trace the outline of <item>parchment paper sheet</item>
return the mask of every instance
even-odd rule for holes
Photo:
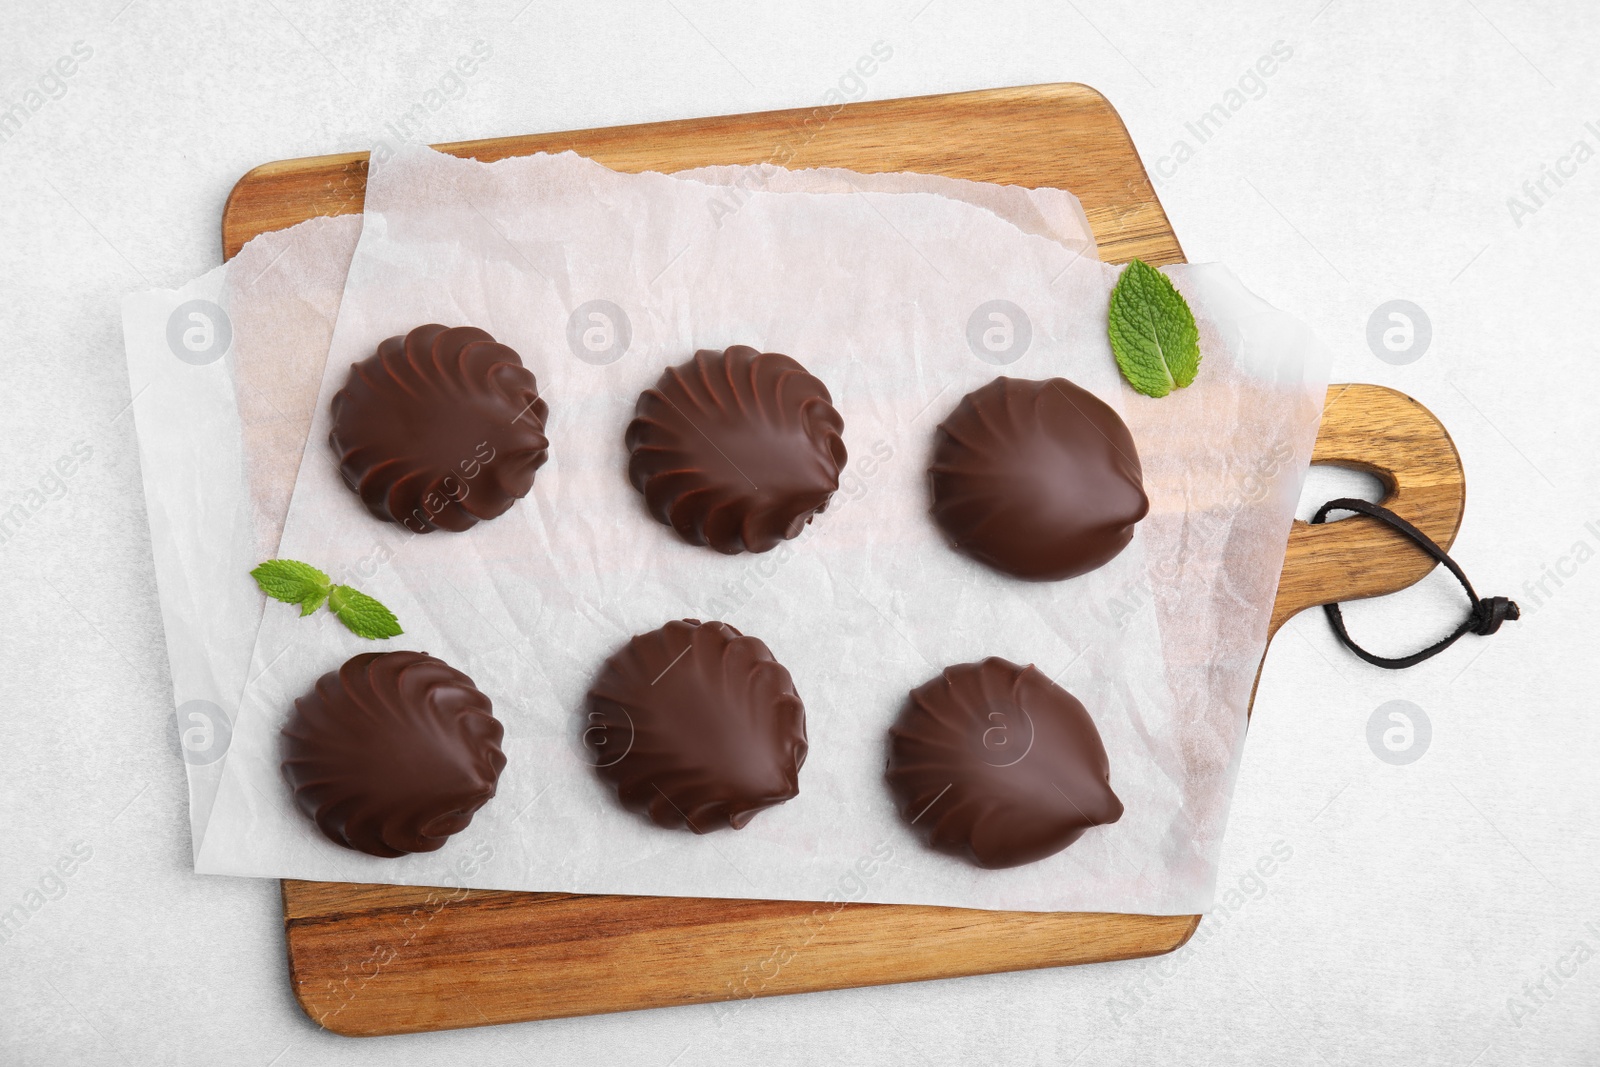
[[[203,842],[265,601],[246,573],[256,562],[275,555],[318,393],[348,266],[361,232],[361,215],[319,218],[251,240],[235,259],[179,289],[129,294],[124,303],[125,336],[143,477],[175,698],[178,744],[187,764],[192,841],[197,854]],[[846,193],[859,186],[881,192],[934,192],[990,211],[1028,232],[1041,233],[1080,255],[1095,256],[1093,235],[1077,199],[1064,190],[1028,190],[918,174],[862,175],[828,168],[796,172],[764,166],[701,168],[675,176],[728,188],[716,210],[735,210],[749,189]]]
[[[484,167],[416,152],[373,174],[367,218],[320,404],[305,401],[306,376],[283,384],[281,430],[292,438],[317,413],[283,555],[316,561],[395,606],[409,632],[386,647],[423,647],[463,667],[497,700],[512,762],[497,799],[442,853],[385,864],[326,845],[292,809],[276,772],[276,730],[292,697],[364,644],[322,618],[286,625],[293,611],[268,612],[213,834],[198,831],[200,871],[536,889],[915,901],[976,906],[1185,912],[1206,907],[1254,667],[1326,376],[1326,354],[1291,320],[1263,306],[1217,267],[1173,270],[1202,320],[1207,361],[1197,386],[1156,402],[1122,388],[1103,338],[1105,296],[1115,272],[1085,258],[1068,210],[1001,218],[935,197],[889,197],[842,188],[860,176],[828,175],[834,195],[775,196],[788,171],[757,178],[726,167],[699,176],[738,184],[738,198],[671,179],[619,177],[571,156]],[[794,674],[808,707],[812,745],[799,800],[761,816],[746,831],[703,838],[663,833],[619,810],[586,767],[578,740],[581,694],[605,653],[630,634],[682,615],[723,618],[766,639]],[[907,690],[947,664],[990,654],[1037,662],[1090,704],[1113,756],[1113,780],[1130,813],[1052,860],[1015,872],[978,872],[925,850],[902,829],[881,783],[883,731]],[[528,501],[475,532],[471,551],[377,527],[339,482],[324,446],[327,397],[377,339],[429,319],[477,322],[522,351],[552,403],[553,457]],[[796,354],[829,383],[846,418],[852,463],[837,503],[790,549],[730,560],[679,544],[649,518],[622,476],[621,432],[637,391],[694,348],[742,341]],[[933,426],[964,392],[999,374],[1069,376],[1121,407],[1140,444],[1154,508],[1131,549],[1097,574],[1052,587],[1007,582],[948,552],[926,520],[921,474]],[[268,555],[286,464],[264,441],[248,449],[268,475],[234,476],[252,502],[235,569],[214,572],[260,619],[260,596],[231,578]],[[576,304],[599,295],[632,309],[633,344],[615,365],[592,367],[567,350],[565,321]],[[1020,360],[1002,369],[978,360],[965,342],[967,312],[997,296],[1027,308],[1034,340]],[[167,595],[169,569],[195,571],[192,555],[157,550],[167,625],[207,660],[225,659],[188,624],[193,610]],[[240,254],[225,296],[239,304],[246,261],[293,255],[292,246]],[[328,220],[312,242],[348,240],[348,221]],[[241,361],[235,395],[248,410],[253,364]],[[139,405],[140,437],[165,435]],[[130,367],[135,361],[135,300],[129,300]],[[637,210],[654,224],[629,240]]]
[[[187,765],[192,839],[197,853],[204,837],[264,604],[247,572],[275,554],[316,399],[347,270],[361,227],[360,215],[316,219],[252,240],[234,259],[179,289],[131,293],[123,302],[125,344],[148,519],[177,716],[177,740]]]
[[[660,176],[619,176],[571,155],[478,164],[408,150],[372,176],[364,234],[355,256],[280,554],[313,561],[385,599],[409,629],[393,646],[425,648],[466,669],[498,703],[511,760],[498,797],[447,850],[394,862],[374,861],[327,844],[292,807],[277,771],[277,733],[291,701],[321,673],[368,646],[326,622],[266,613],[200,871],[583,891],[822,898],[848,881],[856,898],[983,907],[1183,912],[1206,907],[1250,679],[1230,666],[1240,643],[1256,653],[1321,395],[1315,348],[1213,271],[1188,280],[1207,326],[1209,370],[1181,406],[1130,400],[1104,342],[1104,307],[1113,273],[1052,241],[940,196],[750,193],[732,214],[712,215],[714,190]],[[1044,586],[1007,581],[948,551],[927,519],[923,471],[933,423],[996,371],[965,344],[970,310],[999,297],[1026,309],[1033,341],[1008,374],[1065,374],[1127,411],[1144,450],[1161,453],[1148,475],[1158,512],[1117,562],[1075,582]],[[704,838],[662,832],[619,810],[586,765],[578,740],[582,694],[602,658],[630,635],[679,616],[721,617],[769,642],[807,700],[812,748],[798,800],[763,815],[744,831]],[[882,784],[883,734],[908,689],[947,665],[990,654],[1038,664],[1085,700],[1102,728],[1128,814],[1053,859],[1008,872],[982,872],[922,849],[898,821]],[[506,516],[460,537],[413,537],[373,522],[339,481],[324,451],[328,401],[349,366],[382,338],[426,320],[479,323],[525,354],[552,402],[552,457],[530,497]],[[833,508],[789,551],[732,560],[681,544],[650,520],[622,478],[622,436],[636,392],[693,349],[739,342],[794,353],[830,385],[845,416],[853,473]],[[568,316],[596,297],[622,306],[633,328],[628,354],[600,367],[567,347]],[[867,879],[858,860],[889,855]]]

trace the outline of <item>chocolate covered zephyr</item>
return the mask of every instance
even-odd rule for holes
[[[721,553],[764,552],[797,535],[830,502],[846,460],[842,420],[825,385],[789,356],[736,345],[724,351],[701,350],[688,362],[665,370],[654,387],[642,393],[626,435],[630,481],[644,496],[651,514],[691,544],[708,545]]]
[[[1108,563],[1130,543],[1134,525],[1149,512],[1140,463],[1130,432],[1116,412],[1097,397],[1063,378],[1035,381],[1001,377],[966,396],[938,428],[930,474],[934,518],[955,548],[1002,572],[1027,580],[1052,581],[1078,576]]]
[[[1069,846],[1090,827],[1117,822],[1124,808],[1110,786],[1108,758],[1094,722],[1081,703],[1035,668],[992,657],[982,661],[949,667],[938,677],[915,689],[891,730],[887,779],[903,818],[932,847],[985,868],[1008,868],[1039,861]]]
[[[808,750],[803,706],[788,673],[763,642],[722,622],[676,621],[632,639],[608,659],[587,696],[583,742],[602,779],[614,786],[623,806],[666,828],[686,828],[701,834],[724,828],[742,829],[760,810],[788,801],[798,795],[798,775]]]
[[[504,728],[493,715],[491,703],[469,677],[426,653],[400,651],[357,655],[320,679],[311,692],[296,700],[290,720],[283,730],[283,771],[297,803],[330,841],[380,858],[438,850],[450,836],[466,828],[475,814],[493,795],[506,760],[500,748]]]
[[[536,470],[546,461],[548,442],[544,431],[547,409],[533,373],[525,367],[517,353],[481,329],[428,324],[382,342],[374,355],[352,365],[346,385],[333,397],[330,441],[343,477],[373,515],[418,533],[467,530],[478,522],[501,515],[531,490]]]

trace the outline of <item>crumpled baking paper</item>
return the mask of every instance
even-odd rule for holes
[[[348,266],[361,232],[361,215],[318,218],[255,238],[232,260],[181,288],[129,294],[124,303],[126,345],[144,482],[175,699],[179,749],[188,766],[192,843],[197,854],[203,841],[265,600],[245,574],[258,562],[275,554],[315,404]],[[853,183],[882,192],[934,192],[987,209],[1026,231],[1044,234],[1080,255],[1095,256],[1094,238],[1078,200],[1064,190],[1029,190],[919,174],[858,174],[831,168],[792,172],[772,165],[698,168],[675,176],[728,187],[717,211],[735,210],[747,189],[828,192],[850,191]]]
[[[125,348],[155,569],[176,707],[178,746],[187,765],[192,839],[197,853],[202,843],[248,671],[264,600],[247,572],[275,554],[309,427],[348,267],[362,225],[359,215],[315,219],[253,240],[234,259],[179,289],[131,293],[123,302]]]
[[[732,213],[711,206],[728,192],[659,176],[623,177],[570,155],[474,165],[417,150],[377,169],[282,547],[377,595],[398,612],[409,633],[384,647],[424,648],[467,670],[496,701],[511,759],[498,797],[441,853],[380,862],[327,844],[293,808],[277,771],[276,733],[291,702],[323,672],[368,646],[322,616],[299,621],[290,609],[266,612],[215,810],[196,859],[199,871],[529,889],[769,897],[862,899],[1008,908],[1189,912],[1206,908],[1254,670],[1326,378],[1326,355],[1294,322],[1259,303],[1217,267],[1173,270],[1201,320],[1207,361],[1195,386],[1157,402],[1123,388],[1104,340],[1105,301],[1115,272],[1057,241],[943,197],[859,192],[791,196],[743,185]],[[812,747],[798,800],[760,816],[744,831],[701,838],[663,832],[620,810],[589,769],[579,742],[582,694],[600,661],[630,635],[679,616],[720,617],[765,639],[792,672],[807,707]],[[1127,815],[1050,860],[1009,872],[982,872],[926,850],[901,825],[881,780],[885,730],[908,690],[946,665],[992,654],[1038,664],[1088,704],[1105,739]],[[552,457],[527,501],[465,536],[416,538],[371,520],[339,481],[324,445],[329,395],[378,340],[425,320],[477,323],[525,354],[551,402]],[[948,551],[927,519],[923,470],[934,424],[1005,362],[1005,374],[1069,376],[1122,409],[1142,449],[1153,508],[1130,549],[1106,568],[1066,584],[1012,583]],[[794,544],[760,557],[726,558],[682,544],[650,519],[623,477],[621,434],[638,390],[694,349],[735,342],[790,352],[831,385],[853,457],[836,504]],[[569,322],[591,299],[609,300],[629,326],[628,349],[609,364],[568,340]],[[1027,323],[1029,342],[999,353],[967,339],[991,300],[1009,300],[1006,324]]]

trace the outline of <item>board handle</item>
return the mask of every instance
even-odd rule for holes
[[[1329,387],[1311,462],[1364,470],[1378,478],[1386,491],[1380,503],[1412,523],[1448,551],[1460,527],[1465,504],[1465,476],[1459,453],[1441,421],[1419,402],[1396,390],[1372,384],[1337,384]],[[1433,559],[1405,536],[1376,519],[1358,515],[1314,526],[1296,519],[1290,534],[1269,630],[1274,635],[1283,622],[1304,609],[1327,603],[1389,595],[1416,583],[1437,565]],[[1329,573],[1340,575],[1330,583]]]

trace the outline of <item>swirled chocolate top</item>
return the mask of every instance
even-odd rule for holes
[[[374,355],[352,365],[346,385],[332,398],[333,424],[329,438],[343,477],[373,515],[421,534],[437,530],[464,531],[482,520],[499,516],[530,491],[537,470],[547,459],[546,403],[540,398],[534,374],[524,367],[518,354],[480,329],[428,324],[382,342]]]
[[[955,548],[1004,573],[1028,580],[1053,581],[1078,576],[1108,563],[1131,542],[1134,525],[1149,512],[1140,463],[1132,437],[1119,415],[1093,394],[1062,378],[1037,381],[1001,377],[966,395],[938,429],[930,475],[935,520]]]
[[[1124,808],[1110,786],[1108,759],[1095,724],[1081,703],[1034,668],[992,657],[979,662],[952,666],[914,691],[891,730],[887,779],[902,816],[930,846],[985,868],[1007,868],[1038,861],[1071,845],[1087,828],[1117,822]]]
[[[437,850],[452,835],[466,828],[477,810],[493,797],[505,760],[500,748],[504,728],[493,715],[491,702],[466,675],[424,652],[399,651],[358,655],[321,677],[312,691],[299,699],[283,732],[283,770],[298,805],[332,842],[381,858]]]
[[[761,810],[784,802],[798,795],[798,774],[808,752],[803,705],[788,673],[763,642],[722,622],[676,621],[634,638],[609,658],[588,694],[583,740],[601,778],[614,786],[623,805],[665,828],[686,828],[701,834],[724,828],[741,829]]]
[[[701,350],[688,362],[665,370],[654,387],[642,393],[626,436],[630,481],[644,496],[651,513],[691,544],[708,545],[721,553],[763,552],[796,535],[830,502],[846,460],[842,420],[825,385],[789,356],[734,345],[725,351]]]

